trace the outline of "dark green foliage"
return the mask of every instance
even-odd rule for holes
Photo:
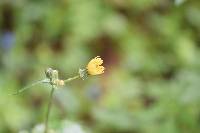
[[[78,74],[79,68],[84,68],[90,59],[99,55],[104,61],[106,69],[104,75],[96,76],[89,76],[85,81],[79,80],[71,82],[61,89],[56,90],[50,119],[51,127],[56,129],[61,127],[61,121],[66,119],[77,123],[81,125],[91,132],[104,133],[197,133],[200,129],[200,12],[200,0],[194,0],[87,0],[15,0],[15,2],[6,2],[6,0],[1,0],[0,5],[0,81],[0,133],[11,132],[15,133],[23,129],[30,130],[36,125],[43,122],[46,109],[49,87],[44,85],[36,86],[19,96],[9,96],[9,94],[39,79],[45,78],[44,70],[49,67],[59,70],[59,78],[64,79]],[[8,45],[5,44],[5,35],[8,35]]]

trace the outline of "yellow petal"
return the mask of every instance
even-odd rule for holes
[[[104,73],[105,68],[102,66],[101,65],[103,64],[103,60],[98,56],[96,57],[89,62],[87,66],[87,70],[90,75],[98,75]]]

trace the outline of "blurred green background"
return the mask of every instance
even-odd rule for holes
[[[44,70],[49,67],[59,70],[60,78],[64,79],[76,75],[79,68],[84,68],[87,64],[89,60],[98,55],[102,57],[106,69],[105,74],[98,76],[93,76],[84,81],[79,79],[69,83],[55,92],[50,119],[50,127],[60,133],[144,133],[197,133],[200,129],[200,0],[0,0],[0,133],[14,133],[30,131],[36,126],[44,122],[50,88],[48,85],[39,85],[32,88],[22,94],[15,96],[8,95],[27,85],[45,77]],[[66,123],[73,123],[76,129],[72,131],[64,130]]]

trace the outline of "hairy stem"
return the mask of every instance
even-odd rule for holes
[[[45,128],[44,133],[48,133],[48,124],[50,112],[51,108],[53,95],[55,88],[52,84],[52,87],[49,99],[47,112],[46,117],[45,124]]]
[[[15,93],[9,95],[17,95],[21,93],[34,86],[42,83],[47,83],[51,82],[47,79],[43,79],[45,80],[40,80],[33,83],[19,90]]]
[[[69,78],[63,81],[66,82],[64,83],[69,82],[76,79],[80,77],[78,74],[77,76],[71,77],[73,78]]]

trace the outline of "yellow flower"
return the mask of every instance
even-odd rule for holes
[[[104,73],[105,68],[102,66],[101,65],[103,64],[103,60],[99,57],[101,56],[98,56],[93,59],[88,63],[87,68],[88,74],[93,75],[98,75]]]

